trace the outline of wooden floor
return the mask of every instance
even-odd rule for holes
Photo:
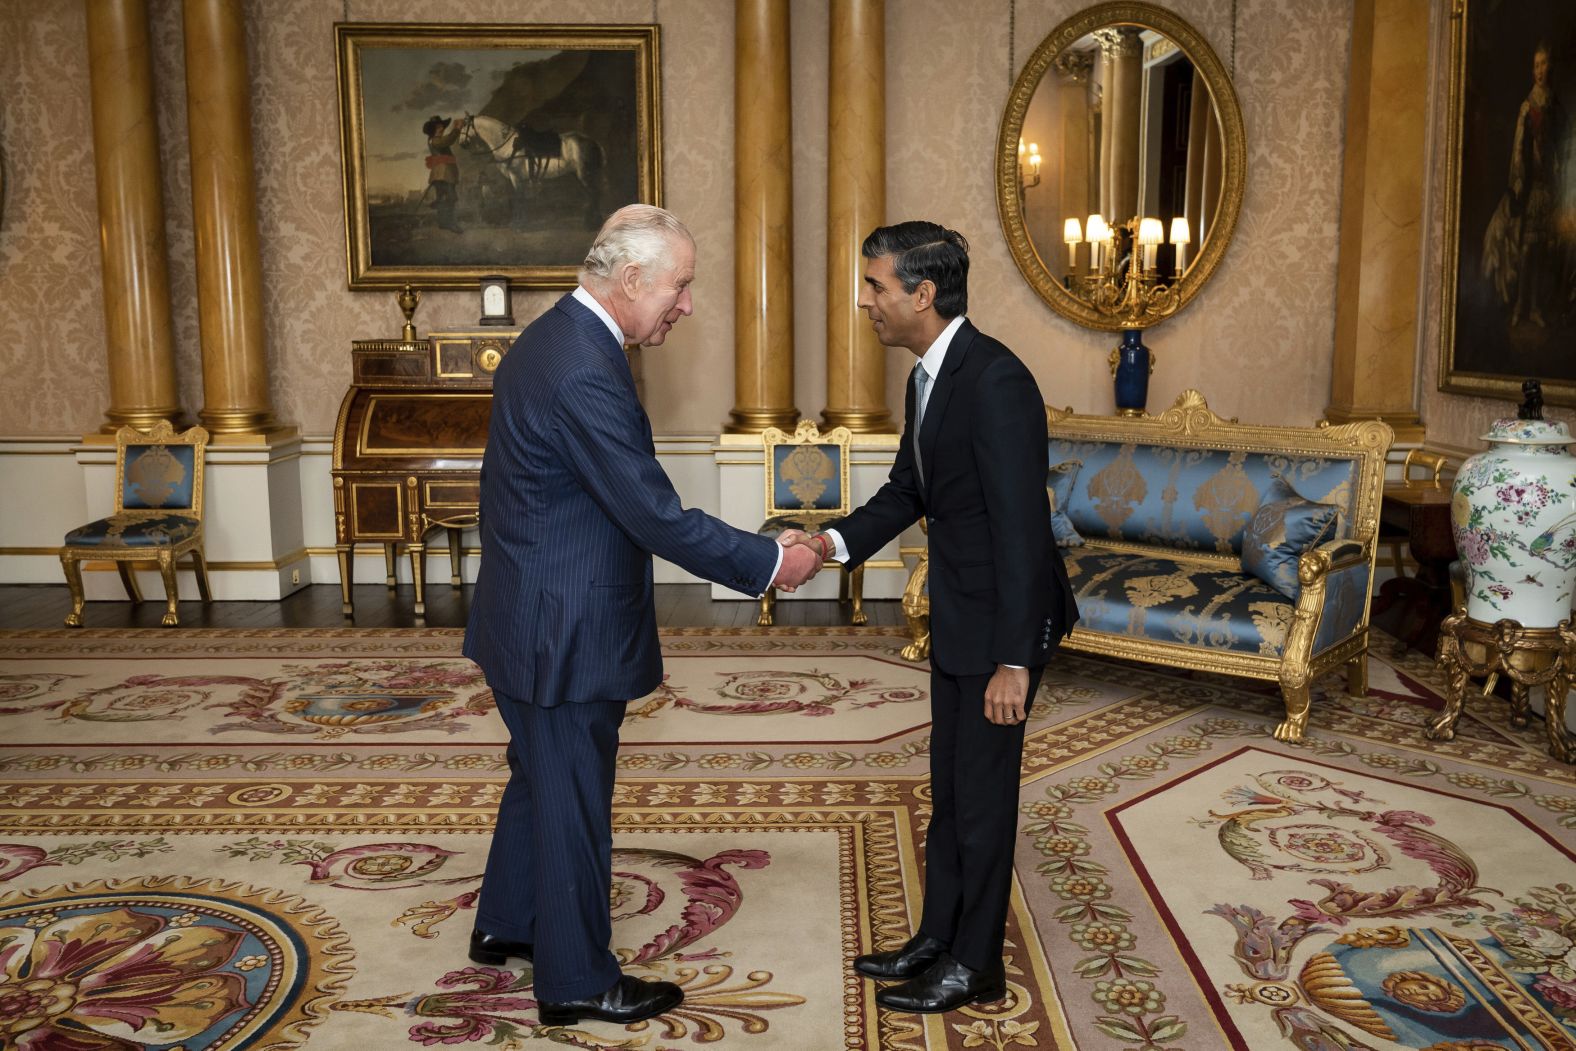
[[[181,626],[221,628],[408,627],[417,626],[410,586],[391,591],[381,584],[355,587],[355,619],[347,620],[340,613],[340,592],[337,585],[313,585],[277,601],[182,602],[179,607]],[[709,585],[660,584],[655,586],[658,623],[662,626],[705,627],[754,626],[759,604],[748,601],[712,601]],[[61,627],[70,606],[69,591],[63,585],[0,585],[0,630]],[[83,616],[85,628],[159,627],[165,607],[162,597],[134,606],[126,601],[87,602]],[[779,600],[775,623],[792,626],[830,626],[848,623],[848,609],[833,600]],[[444,584],[427,586],[426,627],[464,627],[473,587],[457,590]],[[872,626],[904,627],[900,601],[892,600],[867,601],[863,604]]]

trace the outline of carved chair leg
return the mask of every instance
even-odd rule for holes
[[[353,584],[353,546],[349,544],[337,544],[336,549],[342,597],[342,615],[348,618],[353,616],[352,588]]]
[[[161,621],[162,626],[169,627],[178,626],[178,616],[177,607],[179,599],[176,562],[171,551],[161,551],[158,559],[166,593],[167,610]]]
[[[205,557],[200,547],[192,549],[193,567],[201,601],[207,603],[212,602],[212,596],[210,588]]]
[[[143,600],[133,567],[131,563],[117,560],[115,565],[129,600],[134,604],[140,604]]]
[[[928,613],[918,614],[905,612],[911,642],[901,650],[901,656],[907,661],[918,662],[927,659],[929,655],[931,642]]]
[[[413,578],[414,592],[414,607],[413,611],[417,619],[423,619],[425,614],[424,588],[425,548],[425,543],[413,543],[408,547]]]
[[[451,527],[447,529],[451,567],[451,586],[458,588],[462,586],[462,566],[463,554],[462,541],[463,533],[461,529]]]
[[[1277,740],[1293,744],[1302,743],[1308,721],[1311,701],[1311,684],[1294,685],[1283,681],[1281,685],[1286,717],[1275,729],[1274,736]]]
[[[394,589],[397,585],[396,562],[397,555],[396,544],[391,542],[387,542],[383,544],[385,559],[386,574],[385,585],[390,589]],[[348,598],[344,601],[349,602]]]
[[[774,610],[776,598],[775,590],[769,587],[759,600],[759,612],[756,623],[761,627],[771,627],[774,622]]]
[[[85,603],[85,595],[80,562],[75,557],[62,552],[60,558],[70,593],[72,603],[70,611],[64,621],[65,626],[80,628],[82,624],[82,613]]]
[[[865,567],[860,565],[847,574],[850,578],[849,588],[852,607],[851,624],[861,626],[868,623],[868,617],[863,608],[863,583]]]
[[[1346,666],[1348,685],[1348,693],[1354,697],[1366,697],[1368,692],[1368,656],[1365,652],[1349,660]]]

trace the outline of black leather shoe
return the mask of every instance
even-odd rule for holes
[[[919,976],[901,984],[877,992],[876,1000],[879,1006],[895,1011],[925,1013],[939,1013],[976,1003],[990,1003],[1006,996],[1004,969],[1001,964],[988,971],[975,971],[958,962],[944,951],[931,967]]]
[[[901,980],[917,977],[930,967],[943,952],[947,951],[948,945],[928,935],[921,933],[914,936],[898,950],[861,955],[855,958],[853,966],[856,971],[865,976],[880,980]]]
[[[470,940],[468,955],[471,961],[481,965],[503,967],[511,957],[531,962],[532,958],[533,946],[527,943],[511,941],[487,934],[478,929],[473,929]]]
[[[656,1016],[675,1008],[683,1001],[683,992],[676,984],[664,981],[648,981],[622,974],[613,986],[598,996],[567,1002],[538,1002],[539,1020],[544,1025],[571,1025],[587,1018],[623,1024],[631,1023]]]

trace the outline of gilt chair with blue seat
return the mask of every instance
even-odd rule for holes
[[[813,533],[850,513],[849,463],[851,431],[841,426],[822,434],[813,420],[800,420],[792,436],[775,426],[763,432],[765,479],[765,519],[759,533],[774,537],[791,528]],[[839,600],[852,603],[851,624],[866,625],[868,618],[862,607],[863,565],[844,572],[840,581]],[[760,600],[759,627],[773,625],[776,593],[769,588]],[[826,563],[845,570],[838,562]]]
[[[142,599],[132,566],[139,562],[156,562],[166,589],[167,610],[162,619],[163,627],[178,625],[177,565],[180,558],[190,553],[202,601],[211,600],[203,552],[202,511],[205,446],[210,438],[206,430],[197,426],[177,434],[166,420],[146,432],[127,426],[117,431],[115,513],[68,532],[59,554],[72,597],[72,609],[64,621],[67,627],[81,627],[85,597],[81,565],[83,561],[114,561],[130,601],[140,603]]]

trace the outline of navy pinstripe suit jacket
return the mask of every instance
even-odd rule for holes
[[[482,558],[463,648],[497,692],[537,705],[639,698],[660,684],[662,667],[653,603],[651,554],[657,554],[693,573],[754,597],[769,587],[778,556],[774,540],[729,526],[697,509],[686,510],[655,456],[652,433],[623,352],[602,321],[568,294],[523,331],[494,374],[491,423],[481,472],[480,527]]]

